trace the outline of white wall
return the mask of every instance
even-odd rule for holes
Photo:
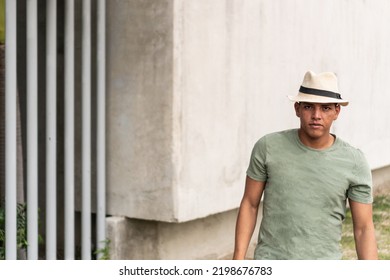
[[[110,5],[121,12],[111,14],[110,44],[114,45],[109,52],[109,71],[113,71],[108,82],[110,98],[109,121],[111,142],[108,153],[110,158],[108,179],[110,191],[108,204],[110,212],[136,218],[170,221],[186,221],[237,208],[243,192],[244,179],[250,152],[255,141],[265,133],[295,127],[299,124],[293,112],[293,105],[285,96],[297,92],[305,72],[310,69],[316,72],[333,71],[338,75],[342,97],[351,101],[350,106],[344,108],[334,128],[335,134],[365,151],[372,169],[390,164],[390,117],[388,108],[390,97],[387,82],[390,78],[390,35],[387,24],[390,13],[390,1],[371,1],[307,0],[303,1],[219,0],[172,0],[160,5],[152,1],[110,1]],[[138,11],[151,16],[131,18],[135,14],[126,12],[129,5],[123,3],[137,3]],[[143,149],[158,162],[159,169],[154,173],[153,160],[143,157]],[[139,123],[146,125],[148,135]],[[156,105],[150,110],[148,102]],[[127,27],[116,29],[118,24]],[[162,139],[164,146],[157,145]]]
[[[336,134],[360,148],[366,153],[372,168],[390,164],[390,120],[389,116],[390,94],[387,83],[390,77],[390,57],[389,53],[390,35],[385,25],[390,15],[390,1],[367,2],[363,1],[210,1],[176,1],[175,26],[175,95],[180,101],[181,127],[176,139],[180,144],[180,165],[178,198],[180,219],[189,219],[229,209],[237,206],[243,190],[243,184],[250,151],[255,141],[265,133],[298,126],[298,121],[293,112],[293,104],[286,99],[286,94],[296,94],[306,70],[323,71],[335,71],[339,77],[342,96],[352,102],[344,109],[334,128]]]

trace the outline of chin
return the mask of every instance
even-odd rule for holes
[[[318,139],[324,136],[324,132],[322,130],[318,130],[309,129],[305,130],[305,132],[310,138],[314,139]]]

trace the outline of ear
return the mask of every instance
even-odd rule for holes
[[[334,120],[338,120],[337,119],[341,110],[341,107],[338,103],[335,107],[335,115]]]
[[[295,102],[294,105],[295,112],[297,117],[300,117],[300,104],[297,102]]]

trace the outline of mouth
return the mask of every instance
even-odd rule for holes
[[[323,127],[321,124],[315,123],[311,123],[308,125],[312,128],[317,129]]]

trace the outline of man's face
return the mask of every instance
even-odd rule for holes
[[[332,123],[336,120],[339,114],[340,110],[340,106],[336,104],[328,103],[330,104],[315,103],[311,103],[301,102],[294,105],[297,117],[299,117],[301,124],[301,128],[305,134],[309,137],[313,139],[318,139],[325,136],[328,137]]]

